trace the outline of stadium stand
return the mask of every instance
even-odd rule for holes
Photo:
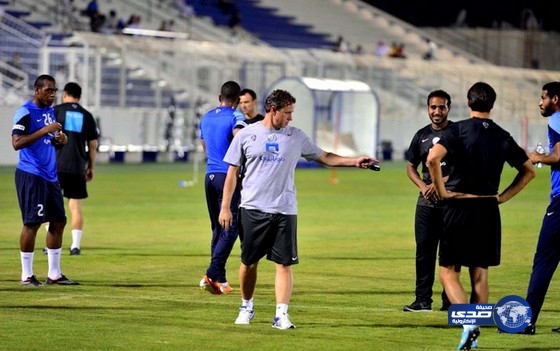
[[[84,104],[100,115],[107,135],[114,145],[126,144],[139,145],[159,143],[161,128],[146,128],[158,124],[154,121],[163,119],[172,100],[186,121],[193,120],[197,106],[215,103],[215,92],[225,80],[234,79],[264,95],[274,82],[286,76],[360,80],[372,87],[380,101],[381,111],[380,133],[383,139],[392,141],[396,156],[407,147],[410,135],[425,122],[425,97],[430,90],[440,88],[448,90],[455,98],[453,114],[459,117],[467,114],[460,98],[475,79],[488,81],[498,89],[499,105],[494,110],[495,118],[506,123],[523,145],[530,145],[545,138],[528,133],[533,122],[526,119],[534,112],[536,97],[525,92],[538,92],[544,81],[557,79],[557,72],[497,67],[445,41],[438,41],[438,59],[428,62],[421,59],[425,44],[422,40],[427,33],[358,0],[280,0],[242,1],[260,16],[266,14],[280,18],[277,23],[290,22],[296,29],[328,34],[327,40],[330,44],[303,45],[296,39],[279,38],[283,43],[272,45],[266,41],[253,38],[233,41],[229,29],[200,13],[188,21],[182,19],[170,1],[154,2],[124,0],[112,3],[120,14],[139,13],[147,29],[155,29],[163,19],[177,18],[177,30],[189,34],[189,39],[167,39],[145,36],[100,34],[78,29],[71,30],[72,37],[61,40],[62,45],[49,45],[51,36],[7,13],[0,23],[0,58],[2,62],[11,58],[18,48],[26,48],[22,53],[23,68],[30,78],[41,72],[60,74],[62,81],[70,79],[82,82],[84,87]],[[374,45],[379,38],[407,43],[408,58],[403,61],[372,55]],[[330,47],[339,34],[354,44],[362,44],[366,51],[361,55],[333,52]],[[18,90],[10,87],[11,94],[0,94],[0,98],[7,106],[19,103],[29,96],[29,89]],[[35,4],[36,8],[52,6],[54,0],[46,0]],[[4,93],[9,82],[0,73]],[[56,21],[45,13],[40,20]],[[68,34],[64,25],[55,31]],[[106,115],[123,123],[106,120]],[[127,131],[125,125],[136,125]]]
[[[261,40],[273,46],[278,47],[318,48],[329,49],[333,47],[335,43],[333,39],[329,39],[329,33],[318,33],[313,30],[314,26],[307,24],[300,24],[294,23],[294,17],[279,14],[278,8],[274,8],[263,6],[260,1],[250,0],[237,0],[229,11],[225,11],[219,7],[218,2],[211,2],[201,1],[193,2],[193,6],[197,15],[210,17],[216,25],[223,26],[229,26],[231,18],[236,12],[240,13],[241,22],[241,26]]]

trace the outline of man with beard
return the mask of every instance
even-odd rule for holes
[[[426,162],[427,156],[431,149],[440,139],[444,129],[452,122],[447,119],[451,104],[451,99],[448,93],[442,90],[434,90],[428,96],[427,101],[428,113],[431,123],[417,131],[412,140],[406,155],[407,161],[407,174],[410,179],[420,190],[416,206],[414,227],[415,231],[416,253],[416,276],[415,301],[409,305],[404,305],[403,312],[432,312],[432,299],[435,274],[437,251],[443,228],[443,203],[438,201]],[[446,157],[441,164],[443,176],[447,179],[451,166],[450,162]],[[442,311],[447,310],[450,304],[444,291],[442,294]],[[421,163],[422,177],[418,171],[418,167]]]
[[[538,163],[551,166],[551,185],[550,202],[543,219],[535,254],[526,299],[532,310],[531,323],[519,334],[535,334],[536,328],[536,323],[552,278],[560,261],[560,215],[560,170],[560,82],[549,82],[543,86],[539,104],[540,112],[543,117],[550,117],[548,124],[549,154],[540,154],[535,151],[529,154],[530,161],[534,164]],[[560,327],[552,329],[553,332],[560,333]]]

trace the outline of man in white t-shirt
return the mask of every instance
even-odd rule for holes
[[[291,266],[298,263],[297,236],[297,211],[296,190],[294,179],[296,166],[301,157],[331,167],[354,167],[367,169],[376,159],[368,156],[344,157],[320,149],[302,130],[288,125],[292,119],[296,100],[290,93],[284,90],[275,90],[266,98],[265,105],[266,116],[264,120],[248,126],[236,134],[224,158],[226,162],[230,164],[224,185],[222,204],[219,219],[220,225],[227,229],[233,220],[230,208],[230,202],[239,177],[238,173],[241,166],[246,172],[243,177],[239,215],[241,247],[241,263],[239,275],[242,298],[242,304],[235,324],[249,324],[254,315],[253,297],[257,278],[257,267],[260,259],[264,257],[275,263],[276,269],[275,287],[276,297],[276,313],[272,323],[273,327],[279,329],[295,329],[289,318],[287,311],[292,292],[293,278]]]

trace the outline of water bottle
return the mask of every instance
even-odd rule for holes
[[[190,181],[182,180],[181,181],[180,180],[178,184],[179,186],[180,187],[190,187],[195,185],[194,181]]]
[[[544,147],[543,147],[542,143],[539,142],[536,147],[535,151],[539,154],[541,154],[541,155],[545,153]],[[542,168],[543,166],[543,164],[539,162],[540,163],[536,163],[535,166],[537,168]]]

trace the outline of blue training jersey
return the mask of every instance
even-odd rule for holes
[[[244,114],[229,106],[221,106],[211,110],[204,115],[201,119],[200,125],[201,137],[204,141],[206,149],[207,159],[207,166],[206,173],[227,173],[229,165],[223,159],[233,138],[233,131],[238,123],[244,120]]]
[[[17,168],[23,171],[34,174],[43,178],[48,181],[53,182],[58,181],[56,163],[56,151],[51,142],[54,135],[49,134],[42,137],[32,144],[19,150],[19,160]],[[18,134],[25,135],[31,134],[49,124],[55,121],[55,115],[52,106],[41,108],[35,105],[31,99],[16,110],[14,115],[13,124],[12,135]]]
[[[553,150],[555,144],[560,143],[560,111],[552,114],[548,122],[548,132],[549,146],[549,150]],[[551,198],[560,195],[560,164],[551,165]]]

